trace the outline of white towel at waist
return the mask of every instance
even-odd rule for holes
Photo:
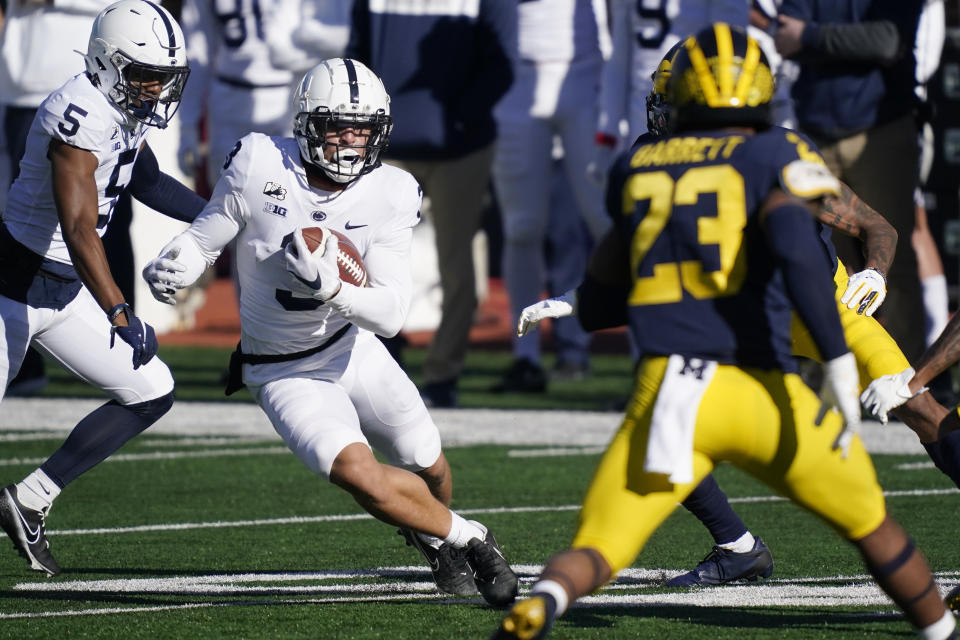
[[[644,466],[645,472],[667,474],[671,482],[677,484],[693,482],[693,445],[697,414],[702,397],[716,370],[717,362],[693,358],[688,359],[676,354],[669,357],[664,377],[654,406]]]

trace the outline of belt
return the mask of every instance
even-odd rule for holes
[[[306,350],[287,354],[246,354],[242,352],[239,342],[235,351],[231,354],[228,372],[228,379],[224,394],[228,396],[245,386],[242,380],[242,364],[263,364],[285,362],[306,358],[322,351],[329,347],[339,340],[353,325],[348,323],[319,345]]]

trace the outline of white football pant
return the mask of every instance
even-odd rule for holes
[[[441,454],[440,436],[414,384],[373,334],[361,331],[352,350],[332,357],[311,373],[277,379],[249,389],[289,448],[313,472],[328,478],[335,459],[344,448],[353,443],[364,443],[382,455],[390,464],[416,472],[432,466]]]

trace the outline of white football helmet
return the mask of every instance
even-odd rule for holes
[[[134,120],[164,129],[178,107],[189,72],[183,32],[168,10],[148,0],[121,0],[106,7],[94,20],[85,58],[88,77],[120,111]],[[141,86],[159,85],[159,91],[142,91]]]
[[[307,73],[299,85],[294,100],[295,111],[294,133],[304,160],[318,167],[332,180],[339,183],[348,183],[380,166],[380,154],[387,147],[393,124],[389,105],[390,99],[380,78],[359,61],[349,59],[336,58],[323,61]],[[370,128],[370,135],[363,146],[337,144],[331,160],[325,160],[324,151],[327,145],[326,138],[328,132],[348,127]]]

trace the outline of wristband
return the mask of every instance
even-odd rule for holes
[[[129,305],[124,302],[116,305],[107,312],[107,316],[110,323],[113,324],[114,320],[123,312],[126,316],[128,321],[133,314]]]

